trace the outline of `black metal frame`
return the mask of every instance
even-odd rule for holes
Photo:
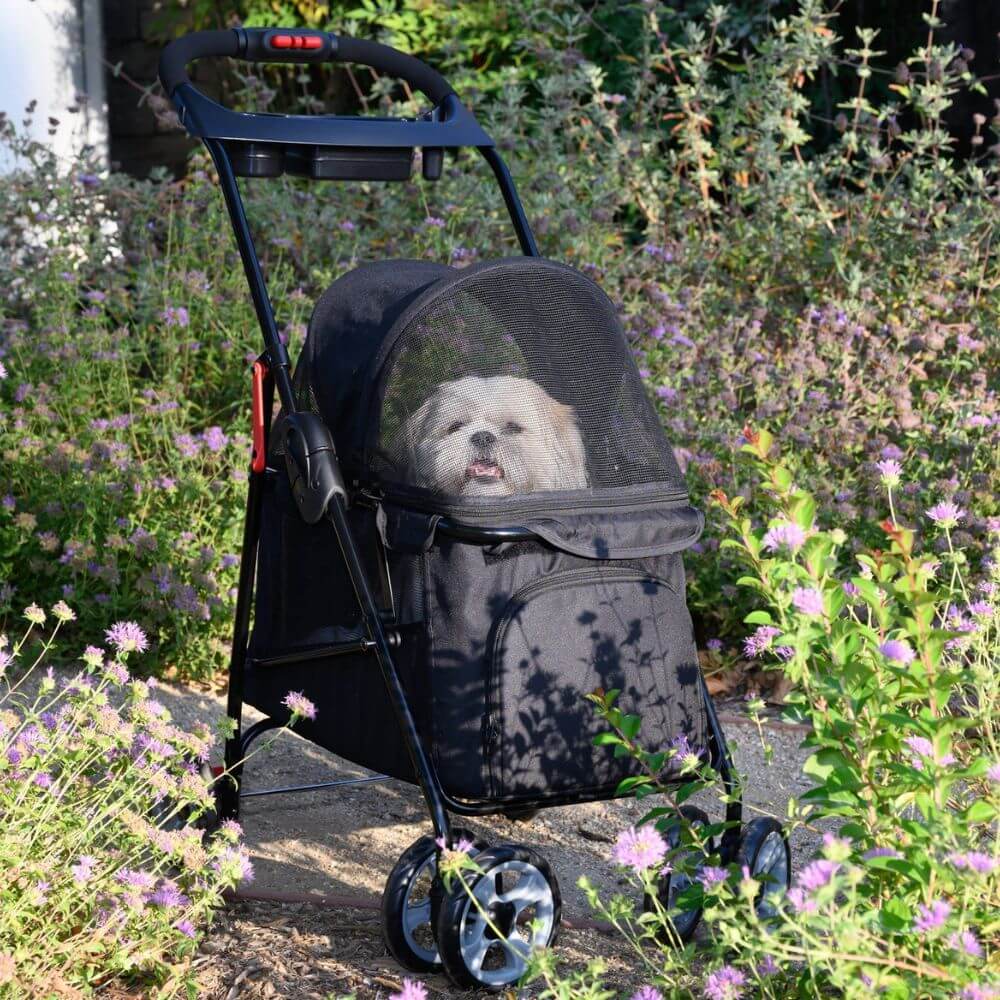
[[[300,29],[237,29],[186,36],[166,48],[159,73],[190,133],[203,139],[214,161],[266,347],[261,359],[267,370],[262,413],[265,455],[275,389],[285,414],[296,414],[289,356],[281,342],[230,154],[243,143],[260,141],[328,147],[425,147],[425,151],[447,147],[474,146],[493,172],[524,255],[540,256],[511,175],[491,140],[442,79],[428,67],[382,46]],[[349,52],[364,52],[369,65],[403,70],[426,92],[441,96],[432,112],[418,120],[236,114],[211,101],[193,87],[184,72],[185,61],[205,55],[229,55],[262,61],[308,61],[309,56],[270,53],[266,44],[277,32],[322,38],[316,58],[350,58]],[[384,622],[361,561],[346,517],[346,497],[336,492],[325,505],[325,517],[334,529],[361,613],[362,631],[358,638],[287,658],[299,660],[350,652],[373,654],[380,668],[437,835],[450,841],[449,811],[461,815],[485,815],[509,808],[528,809],[606,798],[602,793],[564,795],[550,799],[471,803],[451,798],[443,789],[421,740],[390,650],[401,636]],[[283,724],[268,718],[242,731],[244,682],[266,470],[262,462],[253,464],[249,480],[229,675],[227,710],[237,727],[225,747],[225,765],[232,778],[218,783],[220,818],[237,816],[243,760],[256,737]],[[723,837],[724,855],[734,857],[742,811],[730,755],[704,680],[700,682],[710,728],[710,760],[722,779],[728,798],[726,820],[733,825]],[[436,530],[465,541],[486,544],[537,537],[531,530],[516,526],[488,529],[442,519]],[[266,795],[386,780],[378,776],[251,792],[245,795]],[[331,453],[328,460],[339,480],[337,460]]]

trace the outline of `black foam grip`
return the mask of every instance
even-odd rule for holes
[[[187,64],[199,58],[210,56],[237,56],[239,52],[239,42],[236,32],[232,29],[196,32],[181,37],[168,44],[163,51],[159,62],[158,73],[161,83],[169,96],[179,84],[189,82],[186,70]]]
[[[443,76],[417,58],[376,42],[339,35],[335,58],[339,61],[359,63],[386,74],[403,80],[422,92],[436,105],[441,103],[453,90]]]
[[[185,69],[188,63],[202,57],[215,56],[241,57],[260,62],[300,61],[318,56],[338,61],[359,63],[386,74],[403,80],[422,92],[437,106],[454,90],[439,73],[418,59],[382,44],[366,40],[298,29],[228,29],[193,33],[177,39],[167,45],[159,60],[159,77],[167,93],[171,94],[182,83],[190,83]],[[327,41],[321,53],[289,50],[273,53],[264,49],[265,37],[275,33],[322,35]]]

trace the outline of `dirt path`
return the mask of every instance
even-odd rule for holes
[[[355,992],[359,998],[385,997],[397,987],[403,973],[382,946],[376,908],[386,876],[403,849],[430,828],[420,795],[413,787],[394,781],[381,784],[244,800],[242,820],[257,874],[250,891],[327,894],[357,898],[367,909],[337,910],[310,905],[252,901],[233,903],[220,919],[200,958],[201,996],[208,1000],[265,997],[321,998]],[[562,891],[565,915],[572,921],[591,917],[576,883],[585,873],[607,898],[623,889],[608,858],[614,835],[642,813],[632,800],[549,809],[527,824],[516,824],[499,817],[462,822],[490,843],[523,842],[540,851],[553,866]],[[801,777],[800,733],[768,730],[775,761],[767,765],[755,728],[731,723],[725,727],[740,771],[749,776],[747,804],[783,818],[788,800],[808,787]],[[290,733],[282,733],[246,766],[245,789],[250,790],[366,774]],[[623,960],[622,942],[598,931],[575,929],[562,934],[559,950],[569,965],[578,967],[597,955],[608,961],[612,981],[625,990],[643,982],[636,963]],[[164,684],[159,695],[179,723],[188,725],[197,719],[212,721],[224,712],[221,696]],[[793,838],[793,862],[797,867],[815,851],[817,838],[801,830]],[[432,996],[461,996],[442,976],[426,980]],[[722,813],[709,800],[699,803],[715,817]]]

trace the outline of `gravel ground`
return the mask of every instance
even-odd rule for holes
[[[385,997],[398,987],[403,971],[386,952],[381,940],[376,909],[386,877],[401,852],[430,828],[419,792],[411,786],[393,781],[365,786],[245,800],[241,817],[257,875],[248,891],[348,896],[357,901],[357,909],[255,900],[238,900],[221,916],[199,959],[201,998],[234,1000],[238,997],[324,997],[355,992],[359,998]],[[614,833],[640,816],[640,806],[628,800],[551,809],[520,825],[499,817],[462,822],[490,843],[523,842],[540,851],[553,866],[562,891],[565,915],[570,922],[589,919],[589,910],[575,882],[585,873],[607,898],[621,887],[608,858]],[[754,726],[730,722],[724,726],[740,771],[750,777],[746,797],[748,817],[757,809],[783,818],[788,800],[808,787],[801,777],[801,733],[770,728],[765,732],[774,749],[773,764],[767,764]],[[365,771],[340,760],[286,731],[246,766],[245,790],[365,775]],[[574,928],[561,934],[559,950],[569,966],[579,967],[597,955],[608,961],[611,981],[624,989],[641,982],[639,970],[624,958],[621,941],[595,930]],[[218,718],[225,708],[220,694],[164,684],[159,695],[181,725]],[[816,850],[818,835],[799,830],[793,837],[793,866],[798,867]],[[426,980],[432,996],[461,996],[442,976]],[[259,717],[248,709],[246,724]],[[704,802],[711,816],[721,815]]]

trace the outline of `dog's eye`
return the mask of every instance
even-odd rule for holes
[[[524,427],[518,423],[511,420],[510,422],[506,423],[503,429],[503,434],[513,435],[523,433]]]
[[[447,434],[452,434],[458,431],[465,425],[463,421],[454,421],[447,429]]]

